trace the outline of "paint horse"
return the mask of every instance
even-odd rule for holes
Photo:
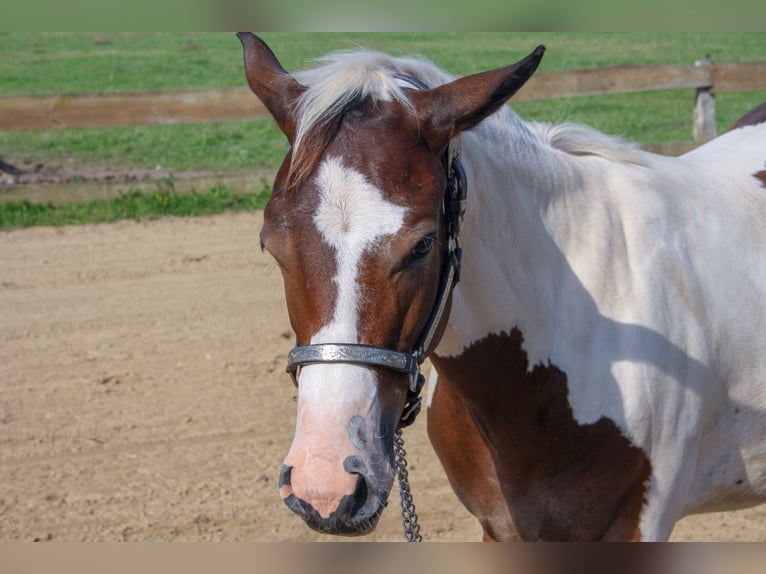
[[[291,76],[264,42],[250,34],[241,34],[247,82],[275,119],[291,144],[265,211],[261,243],[281,267],[289,316],[298,340],[288,365],[299,387],[295,436],[280,473],[280,492],[288,506],[319,532],[353,535],[373,530],[393,486],[392,445],[395,429],[418,410],[415,396],[422,385],[419,364],[428,355],[433,365],[428,387],[428,434],[458,497],[482,525],[485,540],[665,540],[683,515],[758,504],[766,498],[766,147],[766,124],[745,125],[680,158],[658,156],[584,126],[525,123],[505,103],[534,73],[545,48],[508,67],[454,79],[427,62],[362,51],[331,55],[314,69]]]

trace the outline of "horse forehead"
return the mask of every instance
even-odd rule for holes
[[[383,191],[357,169],[347,164],[340,157],[326,157],[321,161],[315,181],[319,196],[319,202],[314,219],[314,223],[326,242],[337,250],[347,247],[353,249],[358,257],[359,251],[383,236],[394,234],[402,227],[408,209],[387,199]]]

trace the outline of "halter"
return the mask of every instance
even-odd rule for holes
[[[458,239],[465,211],[467,188],[466,175],[460,160],[460,140],[457,138],[451,141],[445,153],[448,169],[448,180],[443,202],[443,211],[446,217],[447,227],[446,256],[437,298],[428,321],[412,354],[371,345],[342,343],[332,343],[297,346],[290,351],[286,369],[297,387],[298,369],[306,365],[324,363],[342,363],[381,368],[409,375],[407,398],[399,423],[400,428],[410,426],[421,409],[422,401],[420,394],[426,380],[419,369],[427,356],[443,317],[450,294],[459,277],[462,251]],[[404,81],[419,89],[428,89],[425,84],[413,77],[396,74],[396,78]]]

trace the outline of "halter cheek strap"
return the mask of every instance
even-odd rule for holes
[[[459,280],[462,251],[459,245],[459,235],[465,211],[467,191],[467,180],[460,158],[460,137],[451,141],[446,152],[448,171],[448,183],[443,203],[443,208],[447,225],[446,256],[437,298],[428,321],[412,354],[375,346],[359,344],[334,343],[297,346],[289,352],[286,371],[291,375],[296,387],[300,368],[309,364],[342,363],[381,368],[410,376],[407,398],[399,423],[400,427],[410,426],[423,406],[420,394],[426,380],[420,371],[420,367],[431,349],[436,334],[443,319],[448,299],[455,285]],[[409,76],[395,75],[396,78],[407,82],[419,90],[428,88],[421,81]]]

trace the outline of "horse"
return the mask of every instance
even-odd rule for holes
[[[766,121],[766,102],[764,102],[749,111],[739,119],[730,127],[728,131],[734,130],[751,125],[757,125]]]
[[[535,72],[546,48],[540,46],[515,64],[455,79],[428,61],[360,50],[330,54],[312,69],[288,74],[267,44],[253,34],[240,32],[246,80],[286,137],[290,148],[276,176],[260,236],[261,248],[273,257],[283,276],[287,310],[297,340],[286,367],[298,387],[295,436],[279,472],[279,491],[286,504],[315,531],[340,535],[362,535],[374,529],[394,484],[394,436],[419,412],[423,359],[431,361],[426,402],[428,436],[458,498],[480,522],[484,540],[667,540],[676,521],[687,514],[748,506],[766,500],[766,320],[766,123],[747,123],[682,157],[663,157],[583,125],[524,122],[506,103]]]

